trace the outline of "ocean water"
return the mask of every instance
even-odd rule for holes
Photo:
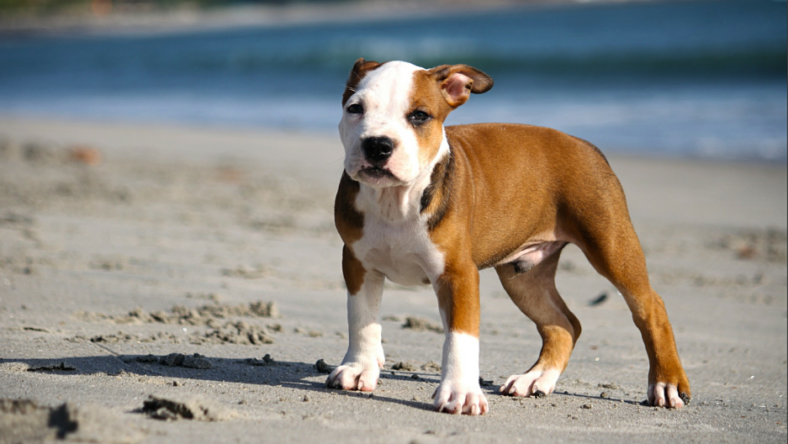
[[[782,1],[703,1],[571,5],[399,18],[140,35],[0,36],[0,114],[166,122],[206,125],[288,129],[303,131],[334,131],[341,116],[340,99],[350,67],[358,57],[381,61],[399,59],[427,67],[448,63],[466,63],[483,70],[496,79],[495,87],[488,93],[476,96],[449,117],[449,124],[501,121],[550,126],[591,141],[605,151],[665,156],[785,162],[788,143],[786,134],[788,61],[786,39],[786,3]]]

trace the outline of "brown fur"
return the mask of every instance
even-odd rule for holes
[[[452,182],[450,205],[441,223],[431,230],[431,239],[446,255],[446,272],[442,280],[447,282],[453,298],[451,303],[438,296],[453,329],[478,336],[478,274],[474,268],[490,267],[524,245],[558,240],[577,244],[598,272],[610,280],[623,294],[641,331],[651,364],[649,383],[659,381],[676,385],[683,396],[690,398],[690,388],[679,359],[673,335],[662,300],[651,288],[641,247],[630,220],[623,190],[604,157],[590,144],[555,130],[524,125],[478,124],[445,128],[456,164]],[[521,310],[535,321],[544,341],[544,347],[536,366],[547,365],[564,370],[580,330],[580,324],[561,299],[553,282],[559,253],[555,253],[521,277],[513,276],[511,264],[496,267],[507,291]],[[520,286],[506,279],[523,281]],[[458,279],[460,273],[472,277]]]
[[[557,252],[524,274],[517,274],[511,265],[499,265],[496,270],[505,289],[520,310],[536,323],[539,332],[543,339],[543,346],[538,360],[529,371],[554,368],[563,371],[567,364],[573,348],[581,333],[580,323],[568,308],[555,287],[554,279],[561,252]]]
[[[361,263],[355,256],[350,246],[363,236],[364,215],[356,210],[354,202],[359,190],[359,184],[352,179],[344,172],[340,184],[340,190],[337,194],[335,202],[335,224],[344,242],[342,265],[343,273],[348,290],[351,295],[357,294],[361,287],[366,271]]]
[[[416,72],[414,79],[414,90],[411,107],[407,114],[417,110],[423,111],[433,117],[427,122],[414,128],[420,146],[425,148],[419,152],[419,161],[422,166],[426,166],[436,156],[443,137],[443,122],[453,108],[448,105],[442,98],[441,91],[435,88],[435,79],[431,71]]]
[[[365,77],[368,72],[381,66],[384,64],[373,61],[365,61],[362,57],[356,61],[347,81],[345,90],[343,94],[342,102],[343,106],[347,101],[355,92],[356,88],[361,80]]]
[[[429,214],[428,227],[431,231],[442,221],[449,207],[452,188],[452,180],[454,172],[455,163],[454,156],[450,154],[446,158],[434,167],[431,176],[431,183],[424,192],[421,199],[421,213]]]
[[[684,373],[662,299],[651,287],[640,243],[632,226],[622,188],[602,153],[588,142],[548,128],[508,124],[478,124],[445,128],[451,153],[432,170],[431,183],[421,198],[421,212],[427,214],[430,239],[444,255],[445,271],[436,284],[439,305],[445,313],[449,330],[479,336],[479,269],[494,266],[514,303],[535,322],[544,344],[538,360],[532,369],[553,368],[563,371],[582,328],[556,290],[554,280],[561,248],[525,273],[501,261],[524,247],[550,242],[571,242],[578,245],[598,272],[611,281],[623,295],[642,334],[650,363],[649,383],[675,384],[686,402],[692,397],[688,380]],[[412,111],[422,110],[433,118],[414,129],[422,149],[420,164],[427,165],[438,152],[446,116],[472,93],[484,92],[492,88],[492,78],[466,65],[453,65],[415,73]],[[353,205],[360,185],[343,173],[335,208],[336,225],[345,244],[342,269],[351,295],[358,293],[367,271],[353,253],[352,244],[363,236],[364,217]],[[343,105],[365,74],[381,65],[361,59],[354,66],[343,97]]]

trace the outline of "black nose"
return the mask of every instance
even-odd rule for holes
[[[389,137],[370,137],[362,140],[362,148],[366,158],[375,166],[381,167],[392,154],[394,147],[394,143]]]

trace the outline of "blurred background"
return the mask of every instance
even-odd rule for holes
[[[334,132],[341,115],[340,99],[350,67],[358,57],[381,61],[401,59],[426,67],[447,63],[466,63],[483,70],[496,79],[495,89],[476,97],[449,117],[449,124],[502,121],[553,127],[593,142],[605,151],[664,157],[692,157],[784,163],[786,159],[787,83],[786,2],[767,0],[737,1],[538,2],[496,1],[384,1],[77,0],[0,0],[0,115],[248,127],[306,132]]]

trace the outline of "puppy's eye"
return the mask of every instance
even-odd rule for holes
[[[348,113],[353,114],[362,114],[363,112],[363,107],[359,104],[353,104],[349,106],[346,109]]]
[[[420,110],[416,110],[409,115],[408,118],[411,123],[415,125],[420,125],[428,121],[432,117],[427,113]]]

